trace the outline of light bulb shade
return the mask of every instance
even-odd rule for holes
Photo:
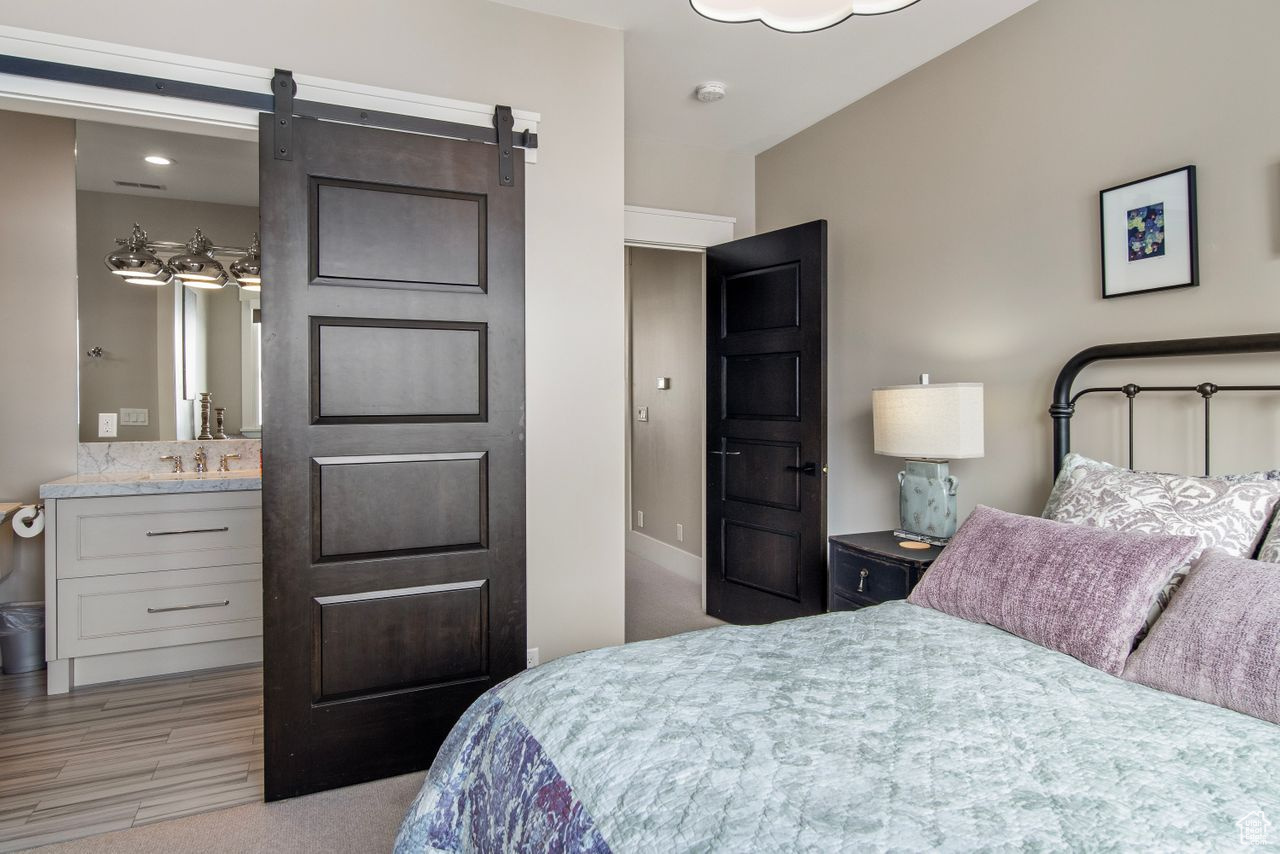
[[[224,274],[216,278],[186,279],[179,278],[182,284],[187,287],[203,290],[216,290],[224,287],[228,284],[229,278]]]
[[[160,275],[148,277],[125,278],[126,282],[132,284],[160,287],[168,285],[174,281],[174,277],[170,274],[166,275]]]
[[[221,287],[227,282],[227,274],[223,265],[212,257],[213,244],[197,227],[192,237],[186,244],[186,251],[170,259],[168,264],[178,278],[188,283],[197,282],[210,283],[211,287]]]
[[[982,457],[984,453],[983,408],[983,385],[979,383],[955,383],[899,386],[874,389],[872,399],[875,454],[911,459],[946,460]]]
[[[260,290],[261,280],[261,268],[260,245],[258,236],[255,232],[252,238],[247,253],[233,262],[230,266],[230,273],[236,280],[241,287],[247,290]]]
[[[119,246],[105,257],[104,263],[112,273],[124,277],[143,278],[161,275],[165,268],[163,261],[147,248],[147,233],[135,222],[129,238],[117,239]]]
[[[864,16],[885,14],[898,11],[914,4],[917,0],[690,0],[691,6],[698,14],[716,21],[734,23],[758,21],[773,29],[790,33],[812,32],[832,27],[855,15]]]

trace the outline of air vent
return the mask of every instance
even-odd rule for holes
[[[114,180],[114,184],[119,187],[135,189],[140,189],[158,191],[164,191],[167,189],[165,185],[159,184],[131,181]]]

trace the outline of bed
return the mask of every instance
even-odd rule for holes
[[[1280,725],[1136,684],[1000,630],[906,602],[755,627],[726,627],[571,656],[525,672],[486,693],[465,714],[442,747],[396,841],[397,852],[523,851],[664,852],[692,851],[1145,850],[1215,850],[1236,848],[1280,818]],[[1069,449],[1073,374],[1099,358],[1280,350],[1280,334],[1097,348],[1069,361],[1055,397],[1055,468]]]

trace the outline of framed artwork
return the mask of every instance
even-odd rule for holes
[[[1196,202],[1196,166],[1182,168],[1104,190],[1100,194],[1101,248],[1104,298],[1199,285]]]

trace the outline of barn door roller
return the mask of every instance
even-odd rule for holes
[[[536,135],[526,130],[518,134],[513,131],[514,121],[511,107],[499,104],[495,109],[491,129],[460,123],[295,99],[297,87],[290,71],[276,70],[272,84],[275,118],[275,158],[285,160],[292,160],[292,126],[294,117],[303,117],[487,143],[496,144],[499,185],[506,187],[514,187],[514,151],[516,147],[530,149],[538,147]]]

